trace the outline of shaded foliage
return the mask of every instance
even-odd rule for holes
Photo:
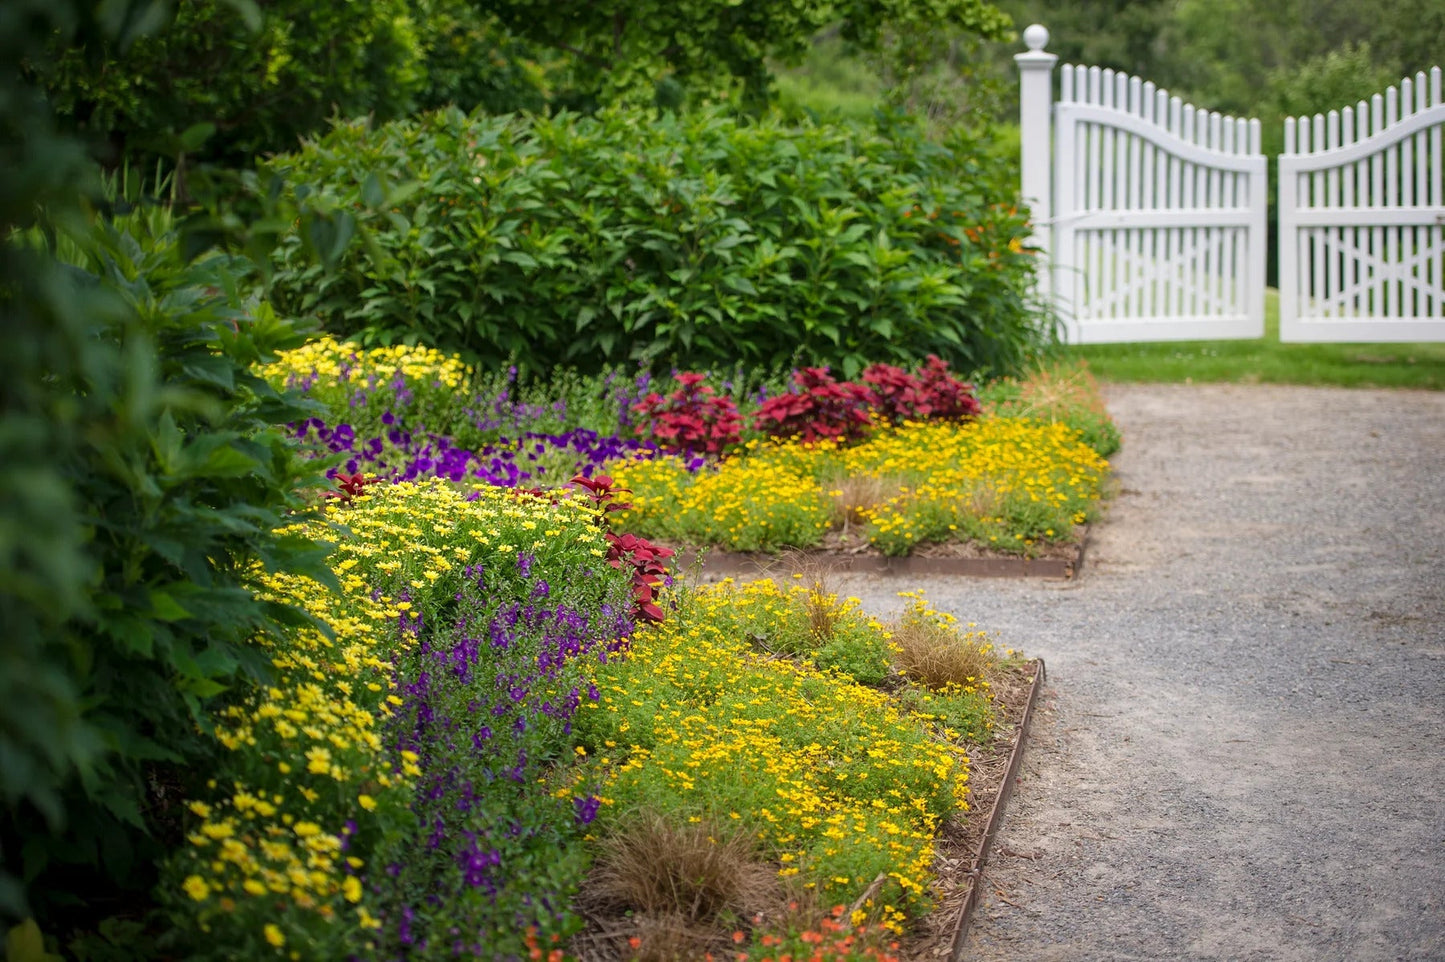
[[[27,1],[0,8],[0,167],[0,326],[6,333],[0,379],[0,585],[0,917],[37,911],[48,931],[69,927],[70,911],[117,911],[116,897],[146,889],[158,838],[168,832],[178,784],[204,774],[207,750],[196,737],[199,709],[242,673],[260,677],[267,670],[250,645],[252,635],[297,616],[254,599],[248,589],[250,565],[320,571],[317,550],[271,533],[299,504],[294,491],[308,475],[278,429],[299,412],[250,371],[253,362],[301,339],[302,331],[245,299],[231,281],[242,265],[219,255],[195,262],[187,256],[205,239],[185,236],[152,207],[112,218],[82,144],[60,128],[36,84],[57,44],[94,38],[122,46],[160,22],[154,3],[92,5]],[[104,894],[87,910],[77,900]]]

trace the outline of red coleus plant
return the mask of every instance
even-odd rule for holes
[[[604,535],[608,545],[606,560],[615,568],[631,567],[632,572],[633,616],[636,620],[657,623],[664,620],[665,614],[656,602],[659,588],[667,582],[668,570],[663,562],[675,554],[672,549],[656,545],[631,533],[619,535],[609,530]],[[578,474],[571,482],[582,488],[590,500],[599,507],[604,518],[608,513],[627,509],[630,505],[615,500],[619,495],[631,492],[626,489],[614,488],[615,480],[605,474],[591,479]]]
[[[630,567],[632,571],[633,593],[633,617],[639,620],[659,623],[666,617],[656,601],[659,588],[667,582],[668,570],[663,562],[674,554],[672,549],[656,545],[633,534],[617,535],[609,530],[605,535],[609,545],[607,559],[614,568]]]
[[[591,478],[580,474],[571,479],[571,483],[583,489],[587,498],[605,515],[613,512],[626,510],[631,507],[630,503],[622,502],[616,500],[619,495],[632,493],[628,488],[614,488],[615,480],[606,474]]]
[[[652,391],[631,407],[641,418],[637,428],[640,435],[647,436],[665,450],[675,453],[698,454],[717,454],[739,442],[743,422],[731,397],[716,394],[713,388],[702,383],[705,378],[703,374],[687,372],[674,375],[674,379],[680,386],[665,398]]]
[[[381,479],[377,478],[366,478],[359,472],[352,474],[341,472],[336,476],[337,485],[339,490],[325,492],[329,496],[337,498],[349,504],[354,498],[362,494],[366,485],[378,483]]]
[[[918,375],[929,410],[925,417],[952,420],[967,420],[978,416],[981,411],[981,406],[973,394],[974,386],[956,378],[950,370],[947,362],[931,354],[920,368]]]
[[[964,420],[977,416],[980,410],[971,385],[957,379],[949,369],[948,362],[930,354],[916,375],[895,366],[881,363],[870,366],[862,374],[862,379],[870,385],[877,400],[877,409],[892,421],[941,419],[946,420]]]
[[[870,412],[878,400],[866,384],[834,381],[827,367],[811,367],[795,371],[793,377],[795,387],[793,391],[767,399],[758,409],[754,422],[756,429],[771,436],[783,438],[796,437],[806,443],[821,440],[853,441],[863,437],[870,427]]]

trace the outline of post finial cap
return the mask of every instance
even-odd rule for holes
[[[1050,37],[1049,30],[1040,24],[1032,24],[1025,29],[1022,36],[1024,42],[1030,51],[1041,51],[1048,43]]]

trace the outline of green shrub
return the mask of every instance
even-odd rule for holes
[[[53,932],[80,920],[59,907],[103,893],[99,904],[119,910],[118,892],[138,896],[153,882],[156,858],[178,825],[180,790],[206,774],[217,749],[202,734],[206,710],[238,677],[268,678],[269,660],[254,639],[304,618],[289,606],[258,600],[251,592],[255,568],[321,573],[322,554],[314,545],[272,533],[303,506],[295,492],[312,477],[279,426],[309,412],[277,394],[252,367],[304,339],[299,328],[235,294],[236,260],[218,255],[187,263],[167,215],[149,209],[62,241],[57,249],[72,262],[68,275],[57,265],[47,282],[70,327],[44,328],[45,314],[6,296],[7,368],[15,363],[16,379],[6,376],[5,471],[29,516],[5,513],[0,527],[6,648],[0,730],[0,848],[27,880],[31,906]],[[56,265],[33,232],[10,239],[5,256]]]
[[[57,113],[110,151],[173,157],[179,135],[199,125],[214,125],[214,134],[198,152],[199,156],[247,163],[253,154],[294,150],[300,138],[319,129],[333,112],[348,117],[370,114],[382,119],[403,115],[423,83],[419,45],[406,0],[258,0],[261,21],[248,23],[239,3],[222,0],[191,0],[176,5],[174,20],[165,31],[126,44],[120,41],[57,48],[57,66],[43,78]]]
[[[543,371],[563,362],[594,371],[606,363],[636,362],[694,370],[743,363],[775,371],[797,363],[831,365],[850,378],[875,360],[912,361],[934,352],[964,373],[1012,371],[1047,337],[1025,299],[1034,262],[1022,248],[1026,222],[969,158],[926,140],[919,129],[896,117],[877,126],[786,126],[775,119],[746,123],[710,110],[678,117],[612,109],[592,118],[485,118],[452,110],[380,127],[351,122],[271,166],[312,203],[357,221],[367,242],[346,250],[337,272],[328,276],[299,233],[281,246],[274,297],[285,312],[319,316],[330,330],[369,342],[422,341],[497,367],[514,355],[522,368]]]

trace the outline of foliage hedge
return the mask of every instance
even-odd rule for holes
[[[712,110],[673,117],[613,108],[593,117],[491,118],[447,110],[392,124],[348,123],[272,164],[308,203],[332,210],[332,227],[323,237],[294,235],[280,246],[273,297],[282,312],[318,316],[330,331],[369,343],[424,342],[496,366],[513,357],[523,369],[546,370],[565,362],[587,371],[620,362],[689,369],[746,364],[778,371],[794,364],[832,365],[850,378],[874,360],[913,361],[933,352],[967,373],[1012,372],[1049,334],[1026,298],[1034,262],[1022,245],[1027,227],[993,170],[925,137],[911,122],[888,117],[871,126],[787,125],[773,118],[747,122]],[[344,246],[354,230],[364,242]]]

